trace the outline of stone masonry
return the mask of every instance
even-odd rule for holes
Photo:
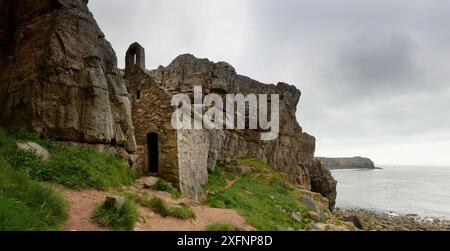
[[[149,168],[152,155],[158,159],[158,169],[156,174],[175,185],[185,196],[199,200],[204,197],[202,186],[208,181],[207,165],[209,144],[209,138],[207,132],[203,130],[182,130],[178,131],[173,128],[171,122],[172,115],[176,109],[171,106],[172,94],[158,84],[145,68],[145,51],[139,44],[135,43],[130,46],[126,56],[126,68],[124,73],[124,77],[131,97],[132,105],[132,115],[135,126],[135,133],[137,145],[137,154],[139,157],[137,163],[137,167],[142,174],[147,174],[152,172]],[[158,134],[158,153],[150,152],[148,134],[153,133]]]
[[[167,111],[171,115],[174,110],[159,111],[162,107],[166,109],[170,101],[165,99],[174,94],[183,93],[193,96],[194,86],[201,86],[205,95],[213,93],[225,96],[225,94],[280,94],[280,134],[277,140],[266,142],[260,140],[261,130],[208,130],[206,139],[201,139],[209,143],[202,144],[200,148],[186,140],[181,141],[180,132],[177,139],[170,145],[174,151],[178,151],[178,170],[170,173],[170,180],[179,182],[188,187],[198,186],[197,180],[203,182],[204,169],[213,170],[217,161],[238,156],[246,156],[257,157],[265,161],[281,172],[286,173],[291,181],[306,189],[321,193],[329,199],[331,207],[334,207],[336,183],[329,172],[323,168],[320,162],[314,160],[315,144],[315,138],[303,132],[296,118],[296,109],[301,95],[300,91],[293,86],[283,83],[275,85],[268,85],[237,74],[232,66],[224,62],[214,63],[206,59],[198,59],[191,55],[187,54],[176,58],[169,66],[150,71],[146,70],[144,65],[135,65],[127,63],[125,74],[127,85],[132,97],[133,109],[133,117],[136,129],[137,141],[141,152],[145,147],[143,138],[151,129],[147,125],[154,128],[164,128],[166,134],[172,130],[166,127],[168,119]],[[145,51],[139,44],[133,43],[127,53],[126,62],[139,63],[138,58],[145,58]],[[190,177],[199,178],[177,180],[173,173],[190,173]],[[185,163],[197,163],[196,168],[189,168],[195,165],[189,165]],[[146,113],[153,113],[153,118],[146,117]],[[154,120],[164,119],[163,124]],[[200,140],[192,135],[194,142]],[[147,95],[151,96],[152,100],[147,100]],[[206,154],[207,162],[203,162]],[[141,100],[136,102],[138,96]]]

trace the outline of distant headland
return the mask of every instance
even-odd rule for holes
[[[330,170],[347,169],[378,169],[375,165],[375,164],[371,159],[362,157],[344,158],[331,158],[317,157],[316,159],[320,161],[324,164],[326,168]]]

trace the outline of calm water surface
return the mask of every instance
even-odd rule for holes
[[[450,167],[424,167],[386,166],[381,170],[340,170],[332,171],[333,175],[338,182],[338,190],[337,207],[342,208],[359,208],[387,212],[394,212],[402,214],[415,214],[426,217],[442,217],[450,219]]]

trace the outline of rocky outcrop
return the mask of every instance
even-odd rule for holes
[[[33,130],[39,133],[59,140],[98,144],[110,144],[123,147],[130,153],[136,150],[130,102],[126,88],[117,68],[117,62],[115,53],[96,23],[87,6],[87,0],[0,0],[0,123],[7,128],[16,130],[21,129]]]
[[[249,155],[262,159],[279,171],[287,174],[291,182],[295,182],[302,187],[322,194],[330,200],[330,207],[333,208],[336,195],[336,183],[329,172],[320,165],[313,161],[315,149],[315,138],[303,132],[296,118],[297,106],[302,93],[296,88],[285,83],[271,84],[264,84],[244,76],[238,75],[232,66],[224,62],[214,63],[206,59],[199,59],[191,55],[187,54],[177,57],[168,67],[160,67],[150,73],[163,88],[172,93],[185,93],[192,94],[195,86],[201,85],[205,95],[213,93],[221,95],[230,94],[280,94],[280,133],[279,138],[273,141],[260,141],[261,130],[210,130],[210,145],[208,163],[209,169],[213,169],[217,160],[223,160],[237,156]]]
[[[310,172],[311,191],[319,193],[325,197],[329,200],[330,209],[333,210],[336,203],[337,193],[337,182],[332,176],[330,171],[324,167],[321,162],[314,159],[306,163],[307,168]]]
[[[317,159],[323,163],[326,168],[330,170],[341,169],[376,169],[375,165],[373,161],[367,158],[358,157],[350,158],[326,158],[318,157]]]
[[[355,209],[353,210],[336,210],[333,212],[336,217],[345,222],[352,222],[359,230],[368,231],[450,231],[450,221],[441,219],[426,218],[422,218],[416,215],[401,215],[393,213],[389,213],[376,212],[359,209]]]

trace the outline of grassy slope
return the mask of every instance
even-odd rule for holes
[[[126,167],[120,159],[91,150],[77,147],[66,147],[57,145],[51,140],[41,138],[34,133],[21,132],[10,134],[0,129],[0,230],[56,230],[67,217],[67,205],[63,198],[53,190],[39,183],[43,181],[60,184],[73,189],[104,189],[115,186],[132,184],[137,175]],[[15,143],[19,141],[30,141],[35,142],[46,148],[51,154],[50,160],[46,163],[32,151],[18,151]]]
[[[9,134],[0,130],[0,155],[3,155],[5,159],[15,170],[24,172],[35,180],[50,182],[63,185],[69,188],[76,189],[104,189],[110,187],[121,185],[131,185],[138,176],[126,167],[119,158],[97,152],[86,148],[61,146],[48,139],[42,139],[31,133],[22,132],[13,134]],[[17,141],[32,141],[37,143],[44,147],[51,153],[51,157],[48,163],[43,163],[41,158],[37,156],[32,151],[17,151],[16,144]]]
[[[205,188],[208,192],[207,204],[213,207],[220,208],[234,209],[247,220],[247,222],[259,230],[271,230],[304,229],[312,221],[308,215],[308,209],[299,202],[302,195],[301,191],[288,183],[287,178],[276,172],[266,164],[260,160],[248,158],[240,158],[241,165],[255,168],[254,172],[240,177],[221,171],[221,164],[219,164],[214,173],[210,174],[209,181]],[[227,180],[237,180],[234,184],[225,190]],[[301,222],[294,219],[291,214],[296,213],[302,216]],[[285,210],[278,210],[281,208]]]
[[[13,170],[0,154],[0,231],[51,230],[57,230],[63,221],[67,219],[68,215],[67,209],[67,205],[63,198],[50,188],[42,185],[32,180],[26,175],[20,172],[13,171]]]

